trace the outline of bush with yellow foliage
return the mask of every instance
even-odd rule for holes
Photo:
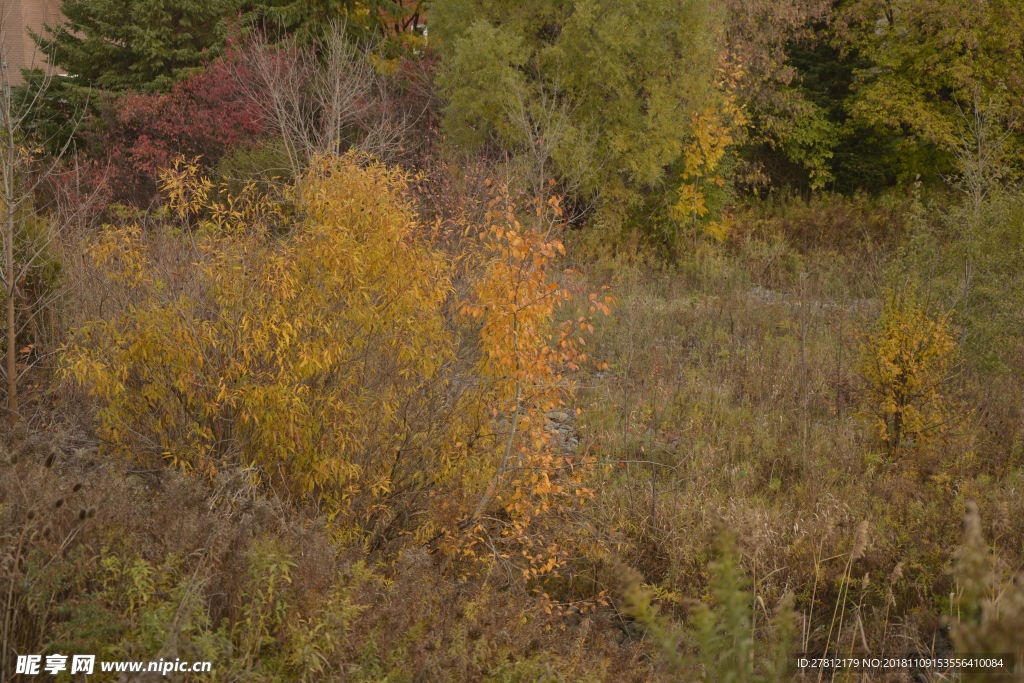
[[[720,100],[691,115],[691,138],[683,149],[681,182],[676,189],[677,201],[668,209],[671,217],[681,225],[694,225],[706,220],[705,231],[720,241],[725,239],[730,229],[728,221],[725,217],[717,218],[713,209],[714,197],[720,201],[727,192],[729,168],[728,155],[741,136],[749,121],[737,95],[739,84],[745,74],[741,64],[724,64],[720,67],[717,85]]]
[[[400,487],[425,487],[438,468],[423,466],[422,459],[443,460],[445,437],[426,415],[441,408],[430,403],[444,394],[442,368],[453,359],[454,340],[443,313],[451,287],[450,268],[443,256],[417,238],[413,212],[402,194],[407,180],[400,171],[349,157],[320,160],[291,191],[301,214],[286,236],[275,239],[247,208],[225,213],[222,205],[199,206],[209,184],[187,171],[165,176],[174,206],[183,215],[203,209],[215,219],[194,236],[192,282],[187,288],[162,274],[138,225],[108,230],[92,247],[91,254],[110,276],[137,286],[136,301],[110,317],[83,326],[66,355],[68,373],[102,401],[98,432],[112,450],[139,458],[163,458],[191,471],[211,475],[228,462],[249,466],[261,481],[301,496],[312,494],[334,514],[350,511],[358,498],[364,517],[374,506],[364,499],[387,500]],[[176,246],[187,250],[189,241],[179,240]]]
[[[543,532],[543,520],[587,498],[582,467],[556,442],[549,412],[565,409],[573,386],[567,375],[584,356],[578,334],[589,326],[585,316],[559,326],[555,310],[568,298],[554,263],[562,247],[552,235],[520,224],[511,205],[491,212],[482,231],[455,260],[435,248],[408,200],[409,175],[359,155],[321,158],[293,185],[273,197],[251,186],[234,195],[201,176],[196,165],[181,161],[162,176],[169,206],[181,222],[164,230],[184,277],[168,268],[159,237],[135,225],[107,229],[89,250],[101,273],[133,294],[112,312],[81,327],[65,354],[66,374],[100,401],[98,432],[111,451],[149,461],[164,460],[206,477],[228,466],[247,467],[258,482],[320,505],[333,519],[338,537],[378,544],[405,534],[449,550],[454,557],[472,560],[501,554],[529,576],[545,574],[560,563],[558,549]],[[466,296],[455,296],[455,277],[470,283]]]
[[[951,423],[952,412],[942,389],[956,360],[957,346],[948,316],[931,317],[920,301],[913,287],[904,290],[890,292],[885,299],[881,316],[863,341],[859,368],[862,379],[866,406],[890,455],[894,455],[907,448],[923,449]]]
[[[464,555],[483,556],[486,548],[498,549],[501,557],[510,561],[517,554],[518,568],[527,579],[545,575],[564,565],[564,554],[555,537],[560,534],[549,524],[583,503],[593,494],[585,483],[590,461],[578,459],[557,442],[554,415],[567,419],[574,387],[569,374],[587,359],[583,334],[592,330],[587,314],[558,324],[555,311],[570,299],[570,289],[556,280],[556,260],[566,250],[541,219],[521,224],[505,191],[499,191],[489,206],[474,258],[471,292],[460,311],[479,325],[479,360],[475,371],[482,381],[478,404],[489,408],[487,419],[498,435],[495,457],[485,469],[487,481],[482,494],[465,524],[468,534],[454,546]],[[610,300],[591,295],[588,313],[608,313]],[[552,198],[536,214],[562,215],[557,199]]]

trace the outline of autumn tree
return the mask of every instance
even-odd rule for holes
[[[856,70],[850,110],[854,116],[951,155],[958,148],[965,113],[971,118],[976,104],[985,104],[988,115],[997,109],[1007,113],[1020,107],[1024,93],[1024,6],[1013,0],[962,3],[948,0],[854,0],[843,5],[837,15],[839,31],[846,44],[865,59],[863,67]]]
[[[922,452],[929,443],[951,427],[955,416],[944,389],[955,363],[958,350],[948,316],[933,317],[927,313],[915,289],[911,287],[903,291],[887,293],[882,312],[873,329],[866,334],[862,343],[859,368],[862,377],[866,411],[873,416],[876,428],[890,455],[895,455],[908,448]]]
[[[459,521],[463,533],[449,539],[457,552],[470,557],[489,557],[488,549],[498,549],[498,556],[528,579],[543,577],[566,564],[566,551],[559,543],[560,521],[594,495],[587,485],[591,461],[577,456],[560,444],[551,416],[568,412],[574,391],[573,373],[587,360],[585,334],[592,330],[590,314],[610,313],[610,299],[591,295],[584,315],[560,321],[556,313],[572,296],[559,271],[558,260],[566,251],[556,232],[562,212],[556,197],[521,222],[506,188],[499,188],[490,202],[468,277],[473,281],[471,293],[462,304],[460,313],[478,324],[480,357],[475,371],[482,382],[472,395],[486,431],[499,435],[479,468],[482,475],[479,498],[472,502],[472,512]]]
[[[729,0],[724,3],[726,13],[725,48],[730,62],[740,67],[735,85],[735,96],[747,116],[748,124],[741,132],[745,163],[738,171],[738,180],[745,185],[756,187],[791,179],[794,174],[780,173],[780,166],[793,167],[811,189],[823,187],[831,178],[830,163],[835,127],[829,118],[829,112],[806,92],[803,75],[792,61],[794,48],[821,42],[823,37],[814,29],[829,17],[830,0]]]
[[[529,135],[544,138],[555,177],[571,185],[598,209],[596,224],[619,227],[653,194],[663,206],[671,201],[678,184],[678,174],[670,167],[680,161],[693,124],[692,116],[714,100],[719,22],[710,5],[702,0],[603,2],[580,0],[510,2],[466,0],[440,3],[431,10],[431,38],[444,59],[437,82],[447,101],[443,124],[452,142],[464,148],[513,150],[530,145]],[[524,118],[541,126],[519,124]]]

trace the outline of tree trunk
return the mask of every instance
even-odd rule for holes
[[[6,307],[6,367],[7,389],[7,417],[8,425],[13,428],[18,421],[17,360],[15,295],[16,291],[14,255],[14,208],[8,200],[6,208],[5,265],[7,276]]]

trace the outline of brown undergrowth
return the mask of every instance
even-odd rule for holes
[[[252,487],[243,471],[224,470],[209,487],[171,470],[142,470],[97,454],[94,447],[58,434],[29,434],[2,460],[2,543],[3,637],[5,654],[61,651],[89,652],[108,659],[176,658],[214,661],[215,680],[534,680],[551,677],[567,680],[643,679],[647,668],[640,645],[612,625],[610,615],[547,616],[537,610],[535,595],[494,577],[459,582],[445,571],[441,559],[413,546],[388,557],[331,542],[324,517]]]

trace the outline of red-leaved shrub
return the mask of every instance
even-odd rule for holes
[[[237,86],[238,78],[245,78],[244,68],[235,63],[235,57],[229,55],[211,63],[204,70],[177,83],[166,93],[126,94],[101,104],[101,116],[95,119],[85,135],[95,155],[109,163],[109,181],[115,200],[139,204],[147,203],[156,196],[157,173],[179,155],[202,158],[205,163],[212,165],[232,146],[254,140],[265,130],[257,110]]]

